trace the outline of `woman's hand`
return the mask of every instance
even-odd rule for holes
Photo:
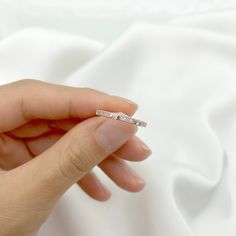
[[[151,152],[139,138],[134,135],[137,130],[135,125],[110,119],[95,116],[96,109],[102,109],[115,112],[120,111],[131,116],[138,109],[136,104],[124,99],[87,88],[76,88],[48,83],[35,80],[23,80],[0,86],[0,112],[1,116],[0,131],[0,236],[36,235],[40,227],[48,217],[56,202],[65,191],[76,182],[86,193],[95,199],[102,201],[106,200],[111,196],[109,191],[90,170],[97,165],[120,187],[133,192],[140,191],[144,186],[144,181],[129,168],[124,160],[135,161],[144,160]]]

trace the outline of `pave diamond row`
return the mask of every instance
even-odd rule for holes
[[[128,116],[125,114],[120,112],[114,113],[115,112],[110,112],[102,110],[96,110],[96,115],[102,116],[118,120],[126,122],[137,125],[137,126],[141,126],[146,127],[147,125],[147,123],[143,121],[136,119],[133,118]]]
[[[96,115],[103,116],[107,117],[112,118],[113,113],[101,110],[96,110]]]

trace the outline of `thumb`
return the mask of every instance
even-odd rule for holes
[[[130,138],[134,135],[137,130],[137,126],[115,120],[102,117],[93,117],[82,122],[77,125],[68,132],[52,146],[31,161],[20,167],[24,168],[24,171],[18,171],[20,176],[16,178],[21,181],[28,196],[37,196],[37,199],[45,200],[46,201],[56,199],[68,189],[72,185],[84,176],[89,171],[108,156],[119,148]]]

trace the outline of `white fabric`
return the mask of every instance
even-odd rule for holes
[[[132,25],[117,23],[118,29],[106,34],[99,33],[93,38],[83,37],[96,34],[95,29],[81,36],[83,29],[72,29],[70,20],[61,25],[48,16],[50,11],[47,7],[37,14],[36,9],[41,9],[45,1],[33,7],[32,1],[23,1],[22,6],[27,2],[30,11],[10,3],[16,1],[1,1],[2,9],[0,28],[0,72],[1,84],[28,77],[73,86],[85,86],[133,99],[141,106],[135,116],[148,122],[147,128],[139,128],[139,134],[153,150],[152,156],[143,163],[130,163],[144,178],[148,184],[141,193],[129,193],[117,187],[96,168],[95,171],[113,191],[113,197],[106,203],[97,202],[87,197],[77,186],[73,186],[61,199],[49,220],[42,229],[40,235],[75,236],[208,236],[236,236],[236,159],[236,10],[215,11],[207,14],[181,15],[161,21],[157,12],[157,20],[147,21],[141,18],[143,22],[134,20]],[[117,34],[127,25],[126,30],[119,35]],[[55,1],[46,1],[55,6]],[[64,15],[69,16],[67,8]],[[43,13],[47,16],[42,20]],[[48,19],[49,26],[45,28]],[[78,20],[78,25],[83,25]],[[77,22],[73,22],[74,28]]]

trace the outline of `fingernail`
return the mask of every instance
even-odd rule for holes
[[[148,144],[145,144],[141,139],[140,141],[141,147],[144,151],[145,149],[146,154],[147,152],[146,157],[147,157],[152,154],[152,150],[146,145]]]
[[[121,121],[109,119],[107,119],[96,129],[95,133],[95,137],[97,142],[106,152],[111,153],[116,150],[124,144],[130,138],[136,133],[138,129],[136,125],[126,123]]]
[[[134,105],[138,107],[138,104],[126,98],[118,96],[112,96],[115,97],[128,103]]]
[[[136,171],[132,169],[130,169],[130,173],[132,174],[134,182],[139,185],[145,185],[146,184],[144,180],[140,177]]]

